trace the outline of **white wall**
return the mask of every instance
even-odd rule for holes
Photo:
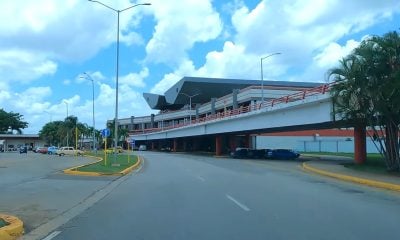
[[[302,136],[256,136],[256,148],[259,149],[268,148],[272,149],[277,148],[294,149],[298,151],[307,152],[337,152],[354,153],[354,139],[346,137],[324,137]],[[367,147],[367,153],[379,153],[371,139],[367,137],[366,141]]]

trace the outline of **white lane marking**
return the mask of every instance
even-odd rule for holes
[[[250,209],[245,205],[241,203],[235,199],[231,196],[227,194],[226,193],[226,197],[237,205],[245,211],[250,211]]]
[[[47,238],[41,239],[44,240],[50,240],[57,236],[57,235],[61,233],[61,231],[55,231],[53,232],[46,237]]]
[[[205,182],[205,179],[201,176],[197,176],[197,177],[200,181]]]

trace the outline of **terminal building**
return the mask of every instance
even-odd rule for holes
[[[127,118],[118,119],[118,125],[120,129],[126,129],[129,133],[130,138],[134,140],[136,135],[160,131],[164,131],[181,126],[199,123],[210,117],[221,116],[238,112],[255,110],[260,108],[262,102],[283,97],[292,94],[305,91],[323,85],[323,83],[276,81],[269,81],[213,78],[184,77],[170,88],[162,95],[147,93],[142,94],[150,108],[158,110],[158,114],[152,114],[148,116],[131,116]],[[187,139],[178,139],[177,142],[172,139],[160,139],[156,141],[135,141],[136,146],[144,144],[149,149],[159,149],[170,148],[176,151],[215,151],[215,145],[213,136],[196,136],[198,137]],[[262,138],[256,139],[259,134],[245,135],[237,135],[234,144],[229,144],[229,139],[221,141],[224,143],[223,152],[227,152],[233,149],[229,146],[258,148]]]

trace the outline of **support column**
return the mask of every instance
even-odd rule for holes
[[[173,152],[177,152],[178,143],[178,139],[176,138],[174,139],[173,140]]]
[[[216,156],[221,156],[222,154],[222,137],[221,135],[217,135],[215,140],[216,144]]]
[[[236,143],[235,139],[236,140],[234,135],[230,136],[229,137],[229,143],[230,151],[233,152],[235,151],[236,147]]]
[[[365,162],[366,158],[366,131],[365,126],[356,126],[354,129],[354,159],[357,164],[361,164]]]
[[[251,144],[251,136],[248,134],[245,135],[244,143],[244,147],[246,148],[250,148]]]
[[[154,150],[155,148],[155,144],[153,140],[151,143],[151,150]]]

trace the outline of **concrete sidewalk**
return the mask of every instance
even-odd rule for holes
[[[381,173],[377,173],[365,172],[352,169],[344,166],[344,164],[354,162],[348,158],[341,158],[334,156],[318,156],[315,160],[311,160],[303,163],[303,169],[312,172],[322,175],[335,178],[346,181],[353,182],[360,184],[387,189],[389,190],[400,191],[400,178],[399,176]]]

